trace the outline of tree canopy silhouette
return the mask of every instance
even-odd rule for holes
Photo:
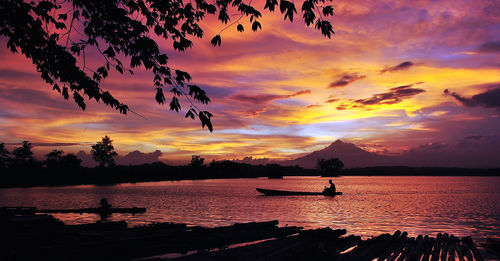
[[[32,144],[28,141],[23,141],[21,147],[19,147],[15,148],[12,152],[13,157],[14,155],[14,163],[18,165],[23,165],[31,162],[35,159],[33,159]]]
[[[0,143],[0,169],[3,168],[5,168],[7,165],[8,159],[9,161],[9,156],[10,152],[5,148],[5,143]]]
[[[192,155],[192,157],[191,161],[188,165],[192,167],[198,168],[203,166],[204,162],[204,158],[200,157],[202,156],[196,155]]]
[[[196,103],[208,104],[210,100],[205,91],[196,85],[188,84],[192,77],[187,72],[169,67],[167,55],[161,51],[155,38],[159,37],[171,40],[173,50],[182,51],[193,46],[192,37],[203,38],[204,32],[199,23],[208,15],[215,15],[222,24],[229,24],[210,40],[212,45],[217,46],[222,44],[221,33],[235,24],[238,32],[244,32],[244,26],[239,22],[243,17],[248,18],[253,32],[263,28],[259,21],[262,16],[261,12],[252,6],[252,0],[246,3],[241,0],[217,0],[208,2],[204,0],[187,1],[181,0],[112,0],[100,1],[66,0],[24,1],[20,0],[0,0],[0,35],[7,38],[7,46],[13,53],[20,52],[35,64],[43,79],[66,99],[71,96],[81,109],[86,110],[85,94],[89,100],[100,101],[124,114],[132,110],[126,105],[101,88],[100,82],[106,78],[111,70],[115,70],[122,74],[126,72],[133,74],[133,69],[143,67],[153,73],[153,80],[155,100],[160,104],[166,103],[165,91],[171,92],[169,106],[171,110],[178,112],[182,108],[179,98],[184,97],[191,106],[184,116],[197,119],[212,132],[211,113],[198,108]],[[325,4],[332,0],[304,0],[301,7],[304,22],[308,26],[313,26],[329,39],[334,32],[327,16],[333,16],[333,6]],[[293,2],[286,0],[266,0],[264,8],[272,12],[278,7],[285,19],[293,20],[297,10]],[[93,69],[86,62],[85,57],[88,52],[95,52],[101,55],[103,60],[102,66]],[[237,18],[232,21],[229,15],[235,12],[239,13]]]
[[[115,164],[113,157],[118,155],[118,153],[114,150],[114,146],[112,145],[112,141],[108,136],[104,136],[106,137],[103,137],[101,142],[97,142],[97,143],[91,146],[91,152],[93,159],[97,162],[98,162],[100,167],[110,166],[114,166]]]
[[[324,176],[333,175],[338,175],[338,174],[343,168],[344,167],[344,163],[338,158],[332,158],[328,159],[318,159],[317,162],[317,166],[316,168],[322,172]]]
[[[78,158],[75,154],[70,153],[63,155],[64,151],[55,149],[45,155],[46,159],[44,163],[47,168],[54,169],[72,169],[80,167],[82,160]]]

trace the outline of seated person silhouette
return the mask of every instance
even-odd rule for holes
[[[329,188],[332,193],[335,193],[336,192],[336,188],[334,184],[330,178],[329,182],[330,186],[330,188]]]
[[[323,192],[323,194],[327,194],[331,195],[336,193],[336,188],[334,184],[331,179],[329,181],[330,187],[325,186],[325,188]]]

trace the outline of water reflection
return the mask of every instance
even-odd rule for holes
[[[471,235],[477,238],[500,237],[500,211],[498,207],[500,178],[496,177],[344,177],[334,179],[338,190],[344,192],[343,196],[334,197],[314,196],[281,196],[273,197],[261,196],[255,191],[255,187],[302,191],[321,191],[328,182],[328,178],[310,177],[287,177],[281,180],[263,179],[212,180],[142,183],[111,186],[76,186],[45,188],[0,189],[0,206],[34,206],[38,208],[74,208],[97,207],[101,198],[107,198],[114,207],[147,207],[147,213],[138,215],[114,214],[109,220],[126,220],[132,225],[154,222],[181,222],[194,225],[213,226],[226,225],[238,222],[263,221],[278,219],[282,225],[294,225],[310,228],[325,227],[346,228],[349,233],[366,236],[375,235],[386,232],[391,233],[398,229],[406,231],[411,235],[425,234],[434,235],[440,232],[452,233],[458,236]],[[98,215],[86,214],[55,214],[56,217],[70,224],[93,222],[99,219]]]

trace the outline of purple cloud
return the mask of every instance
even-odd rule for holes
[[[265,94],[252,95],[238,94],[231,97],[232,99],[244,102],[256,104],[264,104],[270,102],[274,100],[285,99],[297,96],[306,94],[310,94],[312,92],[309,90],[305,90],[297,92],[287,95]]]
[[[478,48],[478,52],[483,53],[500,53],[500,41],[491,41],[481,44]]]
[[[339,79],[334,82],[331,83],[328,88],[331,88],[344,87],[355,81],[362,79],[366,77],[365,75],[360,75],[357,73],[350,74],[346,73],[345,72]]]
[[[395,66],[389,67],[380,71],[381,73],[392,72],[407,70],[411,67],[415,65],[416,64],[411,61],[405,61]]]
[[[500,108],[500,87],[494,88],[496,89],[491,89],[482,93],[475,95],[470,98],[467,98],[458,94],[454,92],[451,92],[447,89],[443,90],[445,95],[449,95],[453,97],[465,106],[470,107],[476,107],[478,106],[490,108]]]
[[[425,90],[418,88],[413,88],[413,86],[422,83],[416,83],[412,84],[406,85],[390,88],[388,92],[376,94],[372,95],[372,97],[363,99],[359,99],[355,100],[350,103],[344,103],[338,106],[336,110],[344,110],[350,108],[363,108],[367,110],[371,110],[368,106],[374,105],[389,104],[396,104],[406,99],[409,99],[421,93],[425,92]]]

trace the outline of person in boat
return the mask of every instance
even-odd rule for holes
[[[336,192],[336,188],[334,184],[330,178],[329,182],[330,186],[329,191],[330,189],[330,192],[334,193]]]
[[[330,187],[325,186],[325,188],[323,192],[325,194],[335,194],[336,192],[336,188],[334,184],[331,179],[329,181]]]

